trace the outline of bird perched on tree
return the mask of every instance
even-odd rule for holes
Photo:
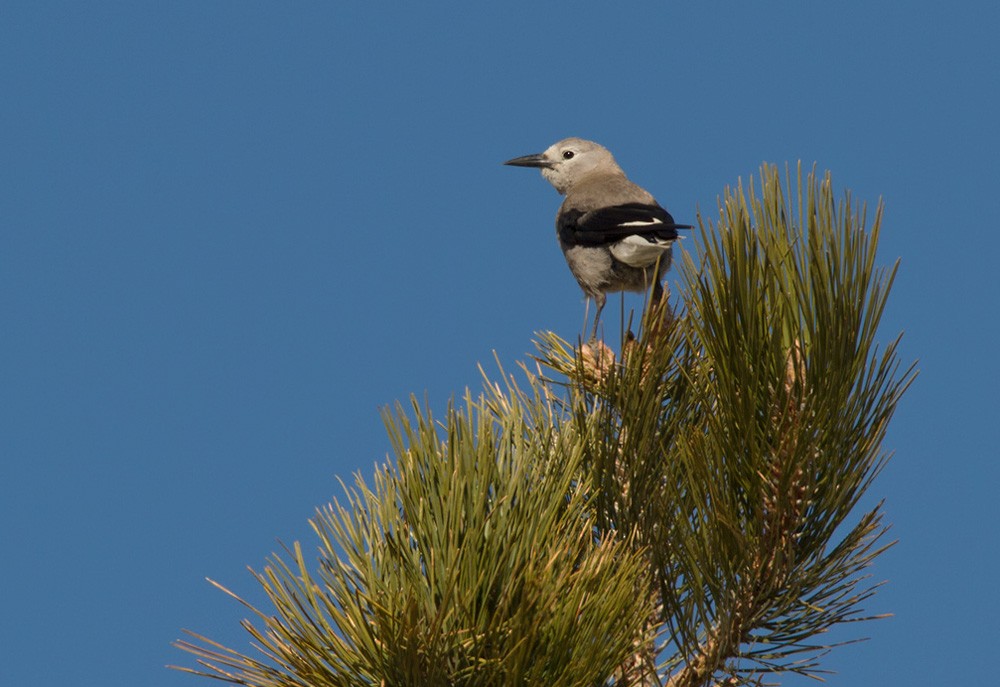
[[[678,237],[677,230],[691,226],[676,224],[671,216],[647,191],[630,181],[607,149],[594,142],[578,138],[567,138],[556,143],[542,153],[507,160],[506,165],[539,168],[543,176],[565,197],[556,217],[557,236],[569,267],[585,294],[596,302],[596,311],[591,339],[596,339],[599,320],[608,292],[645,291],[651,287],[654,302],[663,296],[661,280],[671,263],[671,246]]]

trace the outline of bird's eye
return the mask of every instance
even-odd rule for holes
[[[565,160],[568,160],[573,158],[575,154],[574,151],[570,150],[565,150],[562,155]]]

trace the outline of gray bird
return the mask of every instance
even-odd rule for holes
[[[671,263],[671,246],[678,237],[677,230],[691,226],[676,224],[671,216],[647,191],[630,181],[607,149],[594,142],[578,138],[567,138],[556,143],[542,153],[507,160],[506,165],[540,168],[542,174],[565,198],[556,217],[557,236],[570,270],[587,296],[595,301],[596,311],[591,339],[596,340],[600,315],[609,292],[651,290],[654,302],[663,296],[661,280]]]

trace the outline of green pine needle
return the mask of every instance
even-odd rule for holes
[[[889,457],[882,444],[892,414],[915,373],[897,360],[898,337],[880,345],[878,327],[897,267],[879,267],[875,254],[883,215],[880,203],[869,224],[865,206],[833,193],[831,178],[763,166],[759,178],[725,191],[715,222],[699,216],[699,251],[678,261],[681,284],[674,309],[665,300],[643,314],[638,337],[623,331],[621,351],[599,343],[577,347],[550,333],[540,334],[536,371],[523,365],[523,385],[501,371],[499,382],[486,377],[486,392],[448,408],[440,422],[416,403],[385,414],[395,460],[345,490],[345,499],[320,509],[311,523],[321,545],[315,561],[296,543],[254,575],[273,605],[243,623],[257,649],[251,656],[196,634],[177,645],[197,657],[199,668],[182,670],[252,687],[363,685],[666,685],[758,684],[766,673],[822,674],[820,659],[833,647],[821,639],[835,625],[879,617],[863,610],[878,587],[868,570],[886,548],[883,506],[854,512]]]

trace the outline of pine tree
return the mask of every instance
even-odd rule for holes
[[[834,196],[830,176],[790,174],[765,165],[758,181],[725,190],[716,223],[699,217],[699,253],[681,260],[676,309],[664,300],[644,313],[635,337],[626,332],[618,354],[602,343],[575,346],[551,333],[540,334],[538,357],[518,374],[485,380],[484,391],[449,407],[440,421],[418,403],[385,414],[395,460],[376,473],[370,485],[359,476],[344,499],[319,510],[311,522],[321,544],[316,564],[296,544],[254,575],[274,607],[243,623],[257,646],[252,656],[194,634],[177,646],[197,656],[199,667],[182,670],[252,687],[411,685],[668,685],[672,687],[759,684],[770,674],[820,672],[821,635],[835,625],[869,618],[862,606],[876,590],[867,569],[887,547],[882,505],[851,516],[889,457],[882,446],[889,419],[915,372],[897,362],[898,337],[880,347],[876,332],[896,269],[876,266],[881,203],[869,228],[864,207]]]

